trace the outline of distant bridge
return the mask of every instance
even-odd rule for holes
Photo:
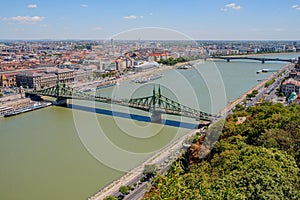
[[[154,87],[153,90],[153,95],[139,98],[134,98],[127,100],[126,99],[120,100],[116,100],[109,98],[98,96],[94,96],[88,93],[82,92],[68,86],[63,83],[59,83],[57,82],[55,86],[39,90],[34,90],[26,93],[27,96],[37,95],[38,96],[47,96],[56,98],[56,105],[65,104],[67,103],[67,99],[74,99],[91,101],[95,101],[104,103],[115,104],[129,107],[153,113],[151,119],[153,122],[157,122],[161,121],[161,114],[166,114],[182,116],[196,119],[197,120],[210,121],[214,120],[216,116],[208,113],[197,110],[181,104],[162,95],[161,93],[160,86],[157,93]]]
[[[287,62],[294,63],[298,60],[296,59],[290,59],[274,58],[263,58],[253,57],[249,57],[243,56],[245,57],[241,57],[231,56],[233,57],[227,56],[212,56],[212,58],[227,60],[225,61],[230,62],[230,60],[254,60],[259,61],[263,64],[268,61],[272,61]]]

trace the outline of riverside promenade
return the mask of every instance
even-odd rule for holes
[[[258,94],[265,92],[264,87],[266,83],[274,78],[276,79],[278,75],[279,74],[284,71],[288,70],[289,71],[291,67],[295,66],[294,65],[290,63],[289,63],[280,68],[276,73],[274,73],[266,79],[260,82],[256,85],[240,96],[234,100],[230,102],[229,103],[226,107],[219,112],[219,115],[224,116],[228,114],[235,106],[241,103],[246,100],[246,98],[247,94],[249,94],[254,90],[256,90],[260,93]]]
[[[109,185],[91,197],[87,199],[92,200],[101,200],[108,196],[115,194],[119,189],[122,185],[123,186],[129,185],[139,180],[143,173],[144,167],[145,165],[152,164],[159,164],[163,161],[168,157],[172,155],[179,150],[184,148],[183,144],[186,139],[189,138],[194,135],[200,131],[198,129],[194,129],[189,132],[183,136],[172,142],[168,145],[165,147],[161,149],[156,153],[137,167],[128,172],[123,176],[119,179],[113,182]]]

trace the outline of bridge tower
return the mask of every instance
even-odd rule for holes
[[[152,113],[151,116],[151,122],[158,123],[162,123],[162,121],[161,114],[166,113],[161,110],[156,108],[160,108],[161,104],[161,98],[160,100],[161,95],[161,92],[160,85],[158,89],[158,94],[156,94],[155,87],[154,85],[153,89],[152,104],[152,109],[149,111]]]
[[[59,106],[66,106],[67,104],[67,99],[63,98],[60,97],[60,89],[61,85],[60,87],[59,82],[57,79],[56,84],[56,99],[53,103],[54,105]],[[65,84],[63,84],[63,87],[65,87]]]

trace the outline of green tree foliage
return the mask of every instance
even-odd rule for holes
[[[189,59],[182,57],[178,57],[180,58],[175,59],[172,57],[171,57],[167,59],[162,59],[159,61],[157,62],[167,65],[174,65],[178,63],[185,62],[189,61],[187,60]]]
[[[113,196],[109,196],[104,199],[105,200],[118,200],[118,198]]]
[[[157,174],[158,166],[155,164],[151,165],[146,165],[145,164],[143,173],[146,177],[146,179],[148,179],[156,175]]]
[[[247,94],[246,98],[249,99],[254,97],[258,94],[258,90],[254,90],[249,94]]]
[[[221,136],[208,156],[197,163],[183,167],[181,163],[187,163],[186,158],[190,156],[185,156],[174,163],[166,175],[155,178],[150,192],[146,194],[145,199],[300,199],[300,172],[299,168],[300,164],[300,106],[293,104],[286,107],[281,104],[264,103],[258,106],[250,107],[246,110],[238,109],[232,115],[228,116],[224,125]],[[242,123],[236,123],[235,117],[246,117],[246,121]]]
[[[269,87],[269,86],[275,82],[275,78],[272,79],[265,84],[265,88]]]
[[[124,195],[128,194],[128,193],[131,188],[130,186],[122,186],[119,188],[119,192],[123,194]]]

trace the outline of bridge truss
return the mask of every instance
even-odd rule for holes
[[[160,86],[157,93],[154,87],[152,96],[143,97],[139,98],[134,98],[127,100],[126,99],[120,100],[116,100],[104,97],[99,96],[95,96],[91,94],[84,92],[79,91],[62,83],[57,83],[55,86],[43,89],[38,90],[34,90],[30,92],[26,92],[27,95],[33,95],[54,97],[58,100],[67,99],[75,99],[82,100],[95,101],[105,103],[115,104],[129,107],[149,112],[158,112],[167,114],[187,117],[197,119],[195,120],[211,121],[216,117],[211,114],[197,110],[181,104],[169,98],[162,95],[161,93]]]

